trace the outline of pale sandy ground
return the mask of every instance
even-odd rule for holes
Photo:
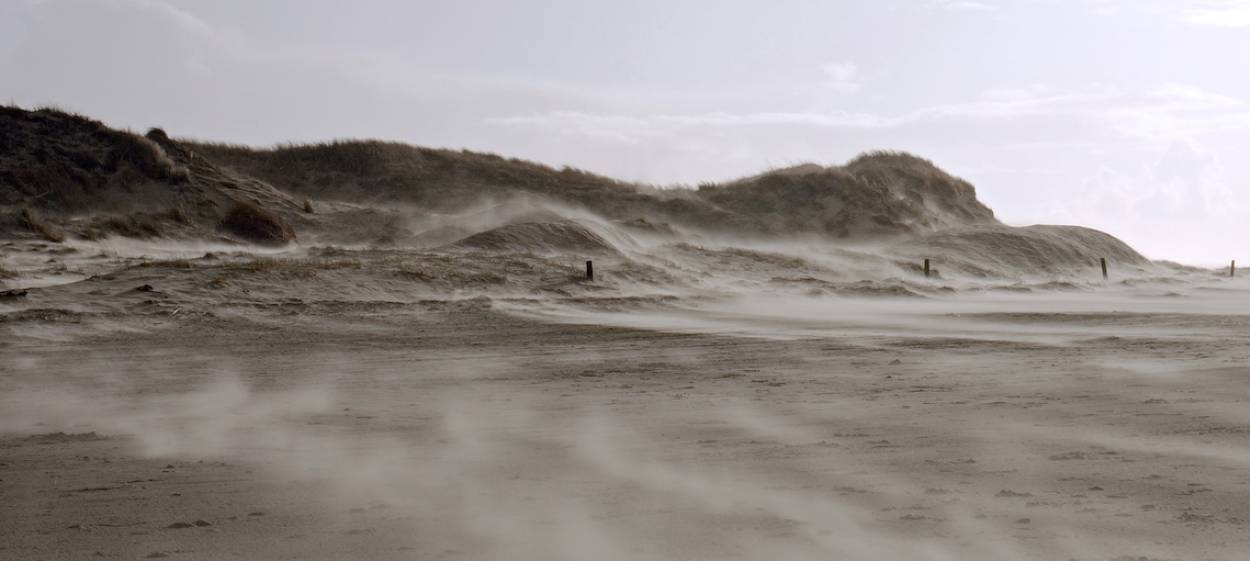
[[[637,307],[553,300],[400,301],[233,294],[215,301],[190,284],[163,286],[150,270],[31,292],[25,300],[0,303],[0,559],[402,559],[633,560],[656,559],[1024,560],[1238,560],[1250,558],[1250,309],[1250,285],[1228,280],[1178,288],[1122,287],[1085,293],[973,294],[926,300],[746,297]],[[157,292],[131,292],[128,287],[151,277]]]

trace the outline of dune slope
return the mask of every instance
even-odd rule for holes
[[[377,141],[348,141],[264,149],[172,139],[158,128],[141,137],[65,111],[0,108],[0,229],[12,235],[41,237],[51,241],[111,237],[188,239],[282,245],[299,239],[305,243],[560,253],[579,258],[595,252],[615,253],[614,242],[639,234],[651,242],[735,245],[804,240],[835,248],[874,245],[874,257],[901,263],[929,257],[943,261],[946,272],[978,277],[1046,275],[1085,268],[1102,256],[1130,266],[1146,266],[1149,261],[1118,239],[1083,227],[1005,227],[977,197],[974,187],[922,158],[897,152],[868,152],[841,166],[800,165],[724,183],[665,189],[619,181],[570,168],[556,169],[541,164],[487,154],[427,148]]]

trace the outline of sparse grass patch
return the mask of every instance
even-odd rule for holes
[[[255,257],[245,262],[234,264],[230,268],[240,270],[250,272],[263,272],[287,268],[285,260],[267,257]]]
[[[485,271],[473,266],[469,260],[455,261],[448,259],[442,259],[436,260],[426,259],[419,263],[409,262],[392,263],[393,274],[410,281],[430,283],[435,282],[452,286],[491,284],[492,285],[505,284],[508,280],[506,276],[490,271]]]
[[[407,264],[398,267],[395,272],[399,276],[412,280],[421,281],[428,281],[434,278],[429,272],[420,267]]]
[[[233,270],[255,273],[276,273],[291,274],[302,277],[311,277],[322,271],[346,269],[359,270],[363,266],[360,261],[351,259],[294,259],[263,257],[257,257],[248,261],[231,265]]]
[[[133,238],[152,238],[161,237],[163,233],[158,221],[146,215],[138,214],[124,217],[112,217],[103,222],[102,227],[107,231],[121,236]]]
[[[362,268],[362,264],[359,260],[345,259],[330,260],[318,260],[316,261],[318,268],[326,270],[339,269],[353,269],[358,270]]]
[[[197,267],[195,263],[189,260],[183,259],[178,259],[176,260],[168,260],[148,261],[137,265],[137,267],[144,268],[161,268],[184,269],[193,269]]]

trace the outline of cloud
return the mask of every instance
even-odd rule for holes
[[[488,124],[515,127],[533,127],[557,132],[632,142],[683,133],[699,128],[778,127],[792,126],[863,130],[895,129],[938,122],[959,123],[1059,117],[1083,120],[1118,135],[1142,139],[1171,141],[1176,138],[1217,131],[1250,130],[1250,108],[1239,100],[1191,86],[1171,84],[1136,92],[1103,85],[1068,91],[1056,91],[1046,86],[1031,86],[1024,88],[996,88],[985,91],[980,98],[961,103],[933,105],[898,114],[839,111],[817,112],[764,112],[630,115],[618,113],[593,113],[577,111],[555,111],[488,119]],[[843,77],[853,75],[854,71],[843,68]]]
[[[1128,98],[1115,106],[1106,108],[1103,116],[1111,127],[1124,136],[1151,140],[1162,143],[1170,143],[1178,139],[1192,138],[1204,134],[1250,130],[1250,107],[1237,99],[1210,92],[1191,86],[1174,84],[1162,86],[1143,95]]]
[[[999,9],[997,5],[986,2],[971,0],[932,0],[931,4],[940,8],[955,11],[995,11]]]
[[[312,141],[334,136],[383,137],[426,144],[465,146],[482,130],[483,107],[509,112],[583,105],[598,92],[553,83],[430,71],[390,52],[377,52],[355,45],[341,46],[295,45],[254,40],[236,31],[215,26],[189,12],[157,0],[32,0],[0,3],[0,100],[31,106],[51,104],[82,112],[111,124],[139,128],[161,125],[172,133],[258,144],[288,141]]]
[[[1093,14],[1101,16],[1113,16],[1119,14],[1120,8],[1120,0],[1085,0]]]
[[[825,65],[823,69],[826,76],[825,86],[836,91],[846,93],[852,93],[858,91],[862,85],[857,79],[858,71],[858,67],[854,62],[836,62]]]
[[[1084,179],[1069,172],[1067,180],[1074,183],[1075,188],[1048,198],[1039,207],[1039,215],[1055,221],[1098,227],[1123,237],[1152,258],[1166,257],[1189,263],[1213,264],[1237,255],[1241,249],[1236,239],[1244,236],[1245,228],[1242,218],[1250,209],[1250,195],[1231,188],[1232,177],[1224,159],[1208,147],[1193,141],[1177,141],[1158,151],[1140,154],[1135,162],[1107,163],[1094,168]],[[1229,240],[1195,240],[1195,226],[1202,232],[1222,231]]]
[[[863,113],[839,112],[814,113],[800,112],[784,112],[732,113],[718,112],[695,114],[662,114],[650,115],[596,114],[574,111],[555,111],[551,112],[488,119],[489,124],[514,127],[534,127],[564,133],[634,143],[662,136],[668,136],[702,128],[728,128],[774,126],[805,126],[809,127],[874,129],[898,126],[899,119]]]
[[[1208,0],[1199,2],[1194,6],[1184,10],[1182,18],[1186,22],[1197,25],[1220,27],[1250,27],[1250,0]]]
[[[1166,18],[1197,26],[1233,28],[1250,27],[1250,0],[1084,0],[1092,13],[1105,16],[1112,16],[1124,13],[1142,13]]]
[[[982,92],[982,97],[990,100],[1009,101],[1034,98],[1052,93],[1053,89],[1046,85],[1037,84],[1018,88],[1008,87],[992,88]]]
[[[166,17],[177,24],[182,31],[194,33],[207,37],[217,38],[217,32],[205,21],[186,11],[157,0],[106,0],[106,2],[115,5],[127,5],[147,10],[160,12]]]

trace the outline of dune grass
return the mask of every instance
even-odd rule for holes
[[[27,207],[22,209],[19,215],[19,223],[28,230],[39,235],[46,240],[56,243],[60,243],[65,241],[65,235],[61,230],[46,220],[33,209]]]
[[[296,239],[295,233],[291,226],[278,215],[253,203],[245,201],[237,201],[221,221],[222,228],[246,240],[261,244],[280,245],[288,243]]]

